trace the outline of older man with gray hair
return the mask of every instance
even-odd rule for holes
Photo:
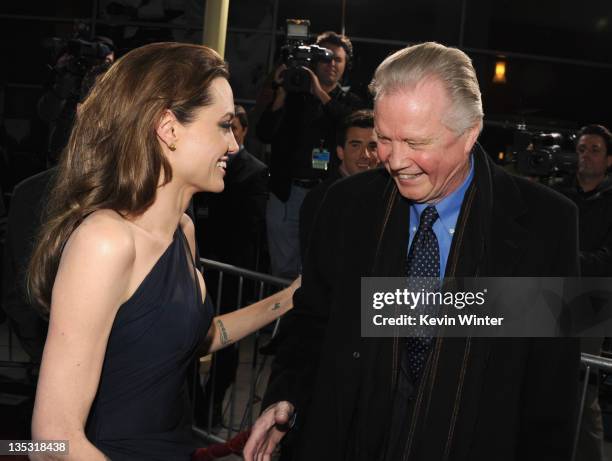
[[[294,295],[295,307],[283,322],[285,338],[279,350],[264,412],[255,424],[245,450],[246,461],[266,459],[286,433],[292,445],[293,460],[474,461],[571,460],[580,352],[576,340],[495,338],[367,338],[361,336],[360,303],[360,277],[533,277],[578,275],[577,210],[573,204],[556,193],[524,179],[510,175],[494,164],[476,141],[482,127],[483,112],[479,85],[470,58],[461,51],[434,43],[424,43],[400,50],[381,62],[370,85],[375,101],[375,125],[378,141],[378,156],[385,167],[341,180],[330,189],[320,209],[305,259],[302,286]]]

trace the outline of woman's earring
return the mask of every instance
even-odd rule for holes
[[[168,146],[171,151],[175,151],[176,149],[176,145],[173,143],[172,143]]]

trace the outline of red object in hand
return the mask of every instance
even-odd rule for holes
[[[212,460],[233,454],[241,454],[250,434],[250,430],[248,430],[238,434],[227,442],[219,444],[214,444],[204,448],[197,448],[192,455],[192,461],[212,461]]]

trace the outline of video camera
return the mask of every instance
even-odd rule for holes
[[[513,145],[509,156],[516,162],[519,173],[527,176],[548,177],[561,177],[575,174],[577,167],[577,156],[573,148],[568,147],[576,135],[564,136],[560,133],[550,132],[529,132],[525,124],[519,124],[514,135]]]
[[[306,93],[310,92],[311,82],[310,76],[304,67],[314,70],[314,67],[317,62],[330,62],[334,57],[333,52],[327,49],[314,44],[310,45],[306,44],[309,36],[310,20],[287,19],[286,24],[286,43],[281,49],[281,55],[283,63],[287,66],[283,79],[283,86],[287,92],[299,92]]]
[[[46,47],[50,49],[55,58],[56,62],[52,69],[56,76],[57,86],[60,91],[60,97],[65,98],[69,96],[69,91],[74,89],[78,91],[78,86],[72,83],[73,80],[81,80],[88,70],[104,61],[113,51],[109,44],[99,41],[88,41],[81,38],[74,38],[66,40],[54,37],[47,42]],[[62,85],[60,81],[68,75],[72,77],[65,79],[70,80],[70,84],[66,85]]]
[[[39,100],[38,111],[41,118],[48,122],[54,122],[58,118],[66,105],[70,107],[75,106],[79,99],[82,79],[90,69],[104,62],[113,51],[112,40],[100,37],[90,41],[85,39],[89,31],[86,24],[79,23],[75,25],[75,32],[73,38],[65,39],[55,37],[47,39],[43,42],[43,47],[50,53],[50,60],[53,64],[49,66],[51,72],[48,81],[47,90]]]

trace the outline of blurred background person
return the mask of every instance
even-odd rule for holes
[[[258,270],[259,255],[265,223],[265,209],[268,196],[268,169],[266,165],[250,154],[244,146],[244,140],[248,130],[248,116],[243,106],[235,105],[235,116],[230,124],[239,148],[238,152],[228,156],[224,190],[220,193],[203,193],[196,195],[196,208],[207,207],[207,219],[200,221],[199,232],[200,248],[204,257],[243,268]],[[214,389],[212,423],[217,427],[222,421],[222,404],[226,391],[235,380],[239,356],[237,347],[232,346],[219,351],[213,357],[214,378],[215,382]],[[238,278],[225,274],[222,293],[216,293],[218,274],[215,270],[210,274],[208,286],[216,300],[220,295],[220,313],[230,312],[238,308]],[[203,398],[196,392],[196,421],[203,426],[207,425],[208,406],[213,379],[208,379]],[[253,285],[247,282],[243,286],[243,304],[252,294]]]
[[[575,175],[568,177],[557,189],[575,203],[579,211],[579,243],[581,275],[585,277],[612,277],[612,181],[607,171],[612,164],[612,135],[608,129],[601,125],[591,124],[580,129],[576,138],[577,171]],[[577,452],[579,460],[590,461],[603,461],[603,424],[599,398],[599,372],[595,370],[582,379],[588,379],[588,384]],[[581,352],[600,356],[604,338],[581,338]]]
[[[47,331],[48,323],[28,300],[25,288],[25,271],[31,254],[33,243],[41,225],[50,185],[56,172],[56,166],[50,168],[26,179],[14,187],[7,222],[7,229],[3,255],[2,305],[9,319],[14,332],[33,364],[40,364]],[[97,77],[105,73],[110,67],[110,62],[104,62],[89,69],[83,78],[80,86],[78,103],[75,107],[76,112],[86,98],[94,84]],[[56,158],[52,157],[52,165],[55,165]],[[70,124],[67,128],[69,133],[72,128]],[[33,368],[34,373],[37,374],[37,368]]]
[[[47,162],[52,164],[56,162],[59,155],[66,145],[73,125],[84,79],[90,69],[105,63],[110,64],[115,60],[113,39],[99,35],[88,41],[90,27],[83,23],[75,23],[73,37],[67,40],[63,40],[56,38],[48,40],[46,44],[49,49],[55,62],[50,68],[51,72],[44,92],[38,102],[37,109],[39,117],[47,123],[49,128],[47,148]]]
[[[356,109],[363,107],[364,103],[358,96],[342,88],[340,83],[347,67],[352,59],[352,45],[348,37],[329,31],[317,36],[316,44],[330,50],[334,58],[313,62],[313,69],[305,68],[311,79],[308,92],[285,89],[292,86],[284,80],[285,64],[275,70],[273,85],[276,91],[273,100],[260,117],[256,131],[261,141],[271,144],[270,185],[271,192],[266,211],[267,237],[270,256],[270,272],[279,277],[293,278],[300,272],[299,235],[299,210],[307,193],[329,174],[333,161],[331,153],[335,151],[335,132],[342,119]]]
[[[340,178],[347,177],[374,168],[379,164],[374,124],[373,112],[367,108],[352,113],[343,120],[336,135],[336,154],[340,162],[339,166],[330,173],[329,177],[310,191],[306,196],[301,207],[299,220],[300,238],[300,252],[303,261],[306,252],[308,240],[317,211],[329,187]]]

